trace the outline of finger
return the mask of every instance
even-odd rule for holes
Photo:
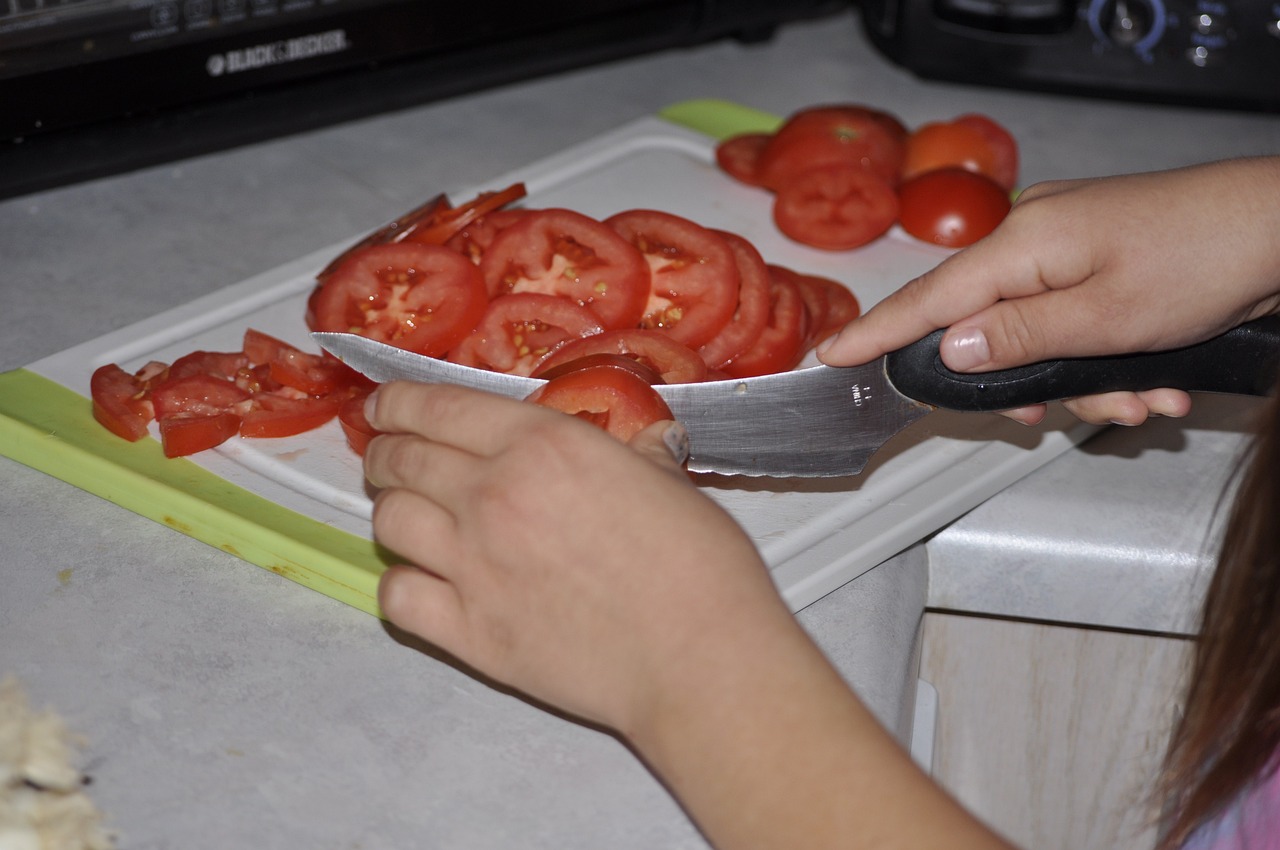
[[[1146,404],[1152,415],[1156,415],[1173,418],[1183,418],[1191,412],[1192,400],[1190,394],[1181,390],[1166,388],[1162,388],[1138,393],[1139,398]]]
[[[1137,426],[1146,421],[1151,411],[1137,393],[1127,392],[1113,392],[1065,400],[1062,405],[1078,418],[1085,422],[1100,425],[1111,424],[1129,426]]]
[[[465,620],[462,601],[455,587],[448,581],[412,566],[396,565],[388,569],[381,577],[378,588],[378,599],[382,614],[392,623],[461,658],[465,655]]]
[[[1000,411],[1000,415],[1025,425],[1032,426],[1037,425],[1042,422],[1047,413],[1047,404],[1038,404],[1009,410]]]
[[[416,434],[482,455],[488,455],[499,451],[524,432],[530,422],[556,413],[547,409],[490,393],[449,384],[426,384],[407,382],[392,382],[379,387],[366,403],[366,414],[374,428],[382,432]]]
[[[688,458],[690,445],[688,432],[682,424],[672,421],[663,421],[653,423],[634,435],[628,443],[633,450],[646,457],[662,468],[681,473]]]
[[[452,576],[457,565],[467,559],[460,549],[456,520],[453,515],[431,500],[409,490],[393,489],[380,492],[374,502],[373,521],[374,536],[379,543],[404,558],[447,578]]]

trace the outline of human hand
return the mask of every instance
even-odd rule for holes
[[[1210,163],[1172,171],[1040,184],[1025,190],[997,231],[913,281],[849,324],[819,354],[830,365],[859,365],[918,339],[940,327],[948,328],[939,351],[945,365],[958,372],[983,372],[1050,359],[1161,350],[1201,341],[1280,308],[1280,156]],[[1064,405],[1080,418],[1093,423],[1140,424],[1150,414],[1181,416],[1190,410],[1190,396],[1178,390],[1156,389],[1140,393],[1114,393],[1069,400]],[[1044,415],[1044,405],[1008,412],[1017,420],[1034,424]]]
[[[626,732],[643,722],[643,715],[684,680],[714,680],[714,655],[733,645],[750,646],[740,633],[796,628],[749,539],[726,513],[695,489],[662,440],[666,422],[640,432],[630,449],[583,421],[548,409],[454,386],[389,384],[378,390],[371,405],[370,424],[389,435],[375,439],[366,451],[365,470],[372,485],[383,488],[375,501],[374,530],[378,540],[414,565],[392,567],[381,580],[379,599],[386,617],[493,678],[573,714]]]

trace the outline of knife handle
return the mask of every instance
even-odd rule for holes
[[[886,356],[885,367],[889,380],[900,393],[927,404],[960,411],[997,411],[1085,395],[1116,391],[1138,391],[1167,387],[1191,391],[1263,396],[1273,391],[1280,365],[1280,317],[1270,316],[1241,325],[1203,343],[1161,352],[1047,361],[1000,371],[977,373],[956,373],[943,365],[938,352],[943,329]]]

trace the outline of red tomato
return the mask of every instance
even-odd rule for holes
[[[519,375],[529,375],[549,353],[569,340],[601,333],[604,329],[597,315],[587,308],[562,297],[530,292],[520,292],[495,298],[474,331],[449,353],[448,360],[466,366]]]
[[[243,415],[239,430],[240,436],[254,438],[275,438],[291,436],[318,428],[335,417],[342,403],[342,397],[336,394],[324,396],[311,396],[295,392],[281,391],[257,394],[253,397],[252,404]]]
[[[897,119],[883,112],[856,105],[814,107],[794,114],[781,126],[759,156],[757,178],[764,185],[778,192],[802,173],[816,166],[839,164],[858,165],[875,172],[891,185],[897,182],[903,164],[905,130]]]
[[[1017,185],[1020,162],[1020,153],[1016,140],[1008,130],[990,117],[979,114],[965,114],[954,119],[954,123],[968,126],[984,135],[995,156],[991,177],[1008,191],[1012,191]]]
[[[630,440],[636,433],[654,422],[675,418],[663,399],[647,382],[626,370],[605,366],[599,366],[571,372],[549,381],[527,397],[528,401],[573,415],[592,423],[623,442]]]
[[[774,222],[784,235],[802,244],[828,250],[847,250],[868,244],[887,232],[897,218],[898,199],[891,185],[875,173],[860,166],[838,163],[814,167],[794,176],[778,190],[773,207]]]
[[[241,420],[237,414],[227,412],[204,415],[196,414],[169,417],[158,421],[164,455],[171,458],[191,455],[219,445],[238,433]]]
[[[430,356],[441,356],[465,337],[475,326],[487,306],[488,294],[478,269],[458,253],[442,246],[406,243],[376,245],[354,253],[331,273],[308,302],[308,323],[312,330],[358,333],[380,341]]]
[[[739,181],[754,186],[762,186],[758,173],[759,160],[763,151],[773,138],[771,133],[747,133],[728,138],[718,144],[715,153],[718,166],[730,176]]]
[[[740,281],[735,254],[720,235],[689,220],[664,212],[638,209],[618,213],[606,220],[607,224],[639,250],[649,267],[650,288],[640,324],[645,328],[662,330],[678,341],[695,349],[712,339],[732,317],[737,305]]]
[[[613,230],[597,220],[569,210],[551,209],[535,211],[498,233],[481,259],[480,268],[491,297],[512,293],[539,293],[564,297],[591,310],[607,328],[634,327],[642,315],[649,288],[648,272],[643,257]]]
[[[240,413],[238,407],[251,398],[252,394],[232,381],[213,374],[201,373],[178,377],[172,377],[154,387],[151,393],[156,419],[161,421],[178,416],[209,416],[230,412]]]
[[[491,213],[525,196],[526,190],[523,183],[517,183],[500,191],[482,193],[475,199],[459,207],[451,208],[442,205],[429,216],[408,226],[394,241],[407,241],[433,245],[443,245],[471,224]]]
[[[661,374],[649,365],[635,358],[620,354],[604,353],[595,353],[559,364],[549,369],[540,369],[534,377],[550,381],[569,373],[590,368],[616,368],[623,369],[635,375],[651,385],[666,383]]]
[[[117,436],[130,441],[136,441],[147,434],[148,425],[154,418],[154,408],[150,398],[150,390],[153,383],[166,377],[169,369],[164,363],[152,362],[135,374],[128,374],[116,364],[107,364],[94,371],[89,381],[93,415],[97,421]]]
[[[716,231],[731,247],[737,265],[740,282],[736,312],[719,333],[700,348],[699,353],[710,368],[717,369],[750,347],[760,335],[768,320],[770,307],[769,272],[764,260],[754,246],[747,240],[733,233]]]
[[[380,433],[373,428],[366,418],[364,410],[365,403],[372,389],[357,392],[342,404],[337,415],[342,429],[349,445],[358,455],[363,456],[370,441]]]
[[[310,395],[324,395],[341,391],[356,382],[357,374],[339,361],[319,355],[308,353],[271,336],[251,328],[246,331],[244,339],[244,353],[252,365],[267,365],[271,380],[278,384],[298,390]]]
[[[936,122],[925,124],[915,130],[907,140],[905,161],[902,173],[903,182],[932,170],[957,167],[984,175],[1003,186],[1007,192],[1013,188],[1017,174],[1016,145],[1012,146],[1012,160],[1010,155],[1012,137],[988,119],[972,116],[962,121]],[[1001,132],[1006,138],[997,138]]]
[[[985,176],[960,168],[949,168],[928,172],[903,183],[899,190],[901,201],[900,223],[905,231],[918,239],[948,247],[963,247],[974,243],[994,230],[1009,212],[1012,203],[1004,189]]]
[[[723,367],[723,373],[732,378],[743,378],[785,371],[794,368],[803,354],[807,318],[804,303],[798,288],[787,274],[772,274],[771,279],[771,309],[769,323],[752,348]]]
[[[242,352],[224,352],[194,351],[175,360],[169,367],[168,378],[175,379],[199,375],[211,375],[231,381],[246,377],[250,362],[247,356]]]
[[[605,332],[567,343],[550,354],[533,373],[532,377],[540,377],[562,365],[578,359],[597,354],[611,354],[624,356],[637,360],[660,374],[664,383],[670,384],[699,382],[706,379],[707,369],[705,362],[696,352],[662,332],[642,329],[632,329]]]
[[[513,208],[493,211],[470,223],[450,238],[445,244],[450,248],[463,254],[475,264],[479,265],[484,254],[499,232],[528,216],[533,211],[525,208]]]
[[[838,331],[860,314],[860,305],[855,295],[841,283],[821,276],[791,272],[805,304],[807,313],[810,319],[806,348],[814,345]],[[770,265],[771,273],[791,271]]]

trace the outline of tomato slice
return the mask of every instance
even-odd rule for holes
[[[720,142],[715,149],[716,160],[719,167],[730,176],[741,182],[751,186],[764,187],[759,177],[759,161],[762,153],[772,140],[772,133],[747,133],[731,137]]]
[[[114,363],[105,365],[95,370],[90,379],[90,391],[93,414],[96,420],[114,434],[129,441],[137,441],[147,434],[149,424],[154,418],[154,407],[149,395],[154,382],[165,380],[169,369],[164,363],[150,362],[135,374],[130,374]]]
[[[464,205],[452,208],[441,206],[431,215],[407,227],[396,239],[431,245],[443,245],[470,225],[489,214],[527,195],[524,183],[517,183],[499,191],[481,193],[478,197]]]
[[[619,355],[636,360],[657,372],[666,384],[701,382],[707,378],[706,363],[698,353],[662,332],[642,329],[631,329],[605,332],[569,342],[553,351],[532,373],[532,377],[541,377],[564,364],[596,354],[608,354]]]
[[[797,287],[804,302],[808,319],[805,346],[806,350],[831,335],[837,332],[861,313],[860,304],[854,294],[841,283],[821,276],[800,273],[778,266],[770,266],[770,273],[789,275]]]
[[[169,458],[186,456],[218,446],[237,434],[240,428],[241,418],[231,411],[204,415],[192,414],[168,417],[158,421],[164,455]]]
[[[899,191],[901,202],[900,223],[906,232],[921,240],[948,247],[963,247],[974,243],[994,230],[1007,215],[1011,207],[1009,196],[1002,187],[989,178],[962,168],[945,168],[924,173],[903,183]]]
[[[556,365],[552,368],[539,370],[535,377],[547,380],[552,380],[572,372],[601,367],[623,369],[646,381],[649,385],[666,384],[661,374],[649,365],[637,359],[620,354],[604,353],[597,353],[588,355]]]
[[[834,105],[815,107],[797,112],[785,121],[758,157],[757,179],[764,185],[777,191],[814,166],[840,164],[857,165],[875,172],[892,186],[898,181],[905,154],[905,128],[890,114],[858,105]]]
[[[1012,133],[994,119],[982,114],[972,113],[958,116],[953,123],[964,125],[976,130],[984,136],[994,155],[990,176],[1007,191],[1012,191],[1016,186],[1019,173],[1020,161],[1019,147]]]
[[[547,382],[527,397],[528,401],[583,418],[625,443],[642,429],[655,422],[675,418],[663,399],[645,380],[626,370],[607,366],[598,366],[570,372]]]
[[[768,324],[752,348],[724,366],[722,371],[731,378],[743,378],[785,371],[794,368],[803,354],[807,319],[804,303],[798,288],[789,275],[774,273],[771,277],[771,310]]]
[[[898,199],[892,186],[876,173],[857,165],[836,163],[811,168],[793,177],[777,191],[773,208],[773,219],[783,235],[803,244],[827,250],[848,250],[870,243],[888,231],[898,216]]]
[[[491,298],[514,293],[536,293],[561,296],[591,310],[606,328],[631,327],[640,320],[649,291],[648,270],[643,258],[632,245],[603,223],[579,213],[561,209],[537,210],[497,233],[481,260],[480,267]]]
[[[258,394],[253,397],[252,404],[243,415],[239,430],[240,436],[254,438],[276,438],[296,435],[320,427],[335,417],[342,403],[340,395],[314,396],[286,390]]]
[[[758,251],[747,239],[729,232],[715,231],[728,243],[736,261],[740,284],[735,313],[719,332],[699,349],[699,353],[710,368],[717,369],[749,348],[761,334],[769,318],[770,304],[768,267]]]
[[[526,208],[512,208],[495,210],[469,223],[447,241],[446,246],[464,255],[475,264],[479,265],[485,253],[499,232],[527,217],[533,211]]]
[[[459,253],[441,246],[404,242],[376,245],[354,253],[331,273],[308,301],[308,323],[312,330],[356,333],[428,356],[441,356],[463,339],[475,326],[487,307],[488,294],[478,269]]]
[[[153,388],[151,395],[156,417],[158,421],[181,416],[211,416],[228,412],[237,412],[236,408],[251,398],[252,394],[233,381],[210,373],[199,373],[178,377],[171,377]]]
[[[448,360],[462,365],[518,375],[529,375],[549,353],[570,340],[602,332],[604,328],[594,312],[565,298],[538,293],[523,292],[495,297],[474,331],[449,353]]]
[[[640,251],[650,270],[648,300],[639,324],[645,328],[662,330],[694,350],[711,340],[731,319],[737,306],[740,281],[736,259],[726,240],[716,232],[673,214],[651,210],[638,209],[621,212],[607,219],[606,223]]]
[[[373,389],[366,389],[356,393],[346,400],[339,408],[337,415],[348,444],[356,454],[363,456],[370,441],[380,433],[367,420],[364,410],[366,401]]]
[[[267,366],[270,379],[277,384],[295,389],[310,395],[323,395],[338,392],[357,382],[357,373],[336,359],[301,351],[295,346],[251,328],[246,331],[244,338],[244,352],[250,363],[256,366]],[[258,390],[271,389],[259,383]]]

